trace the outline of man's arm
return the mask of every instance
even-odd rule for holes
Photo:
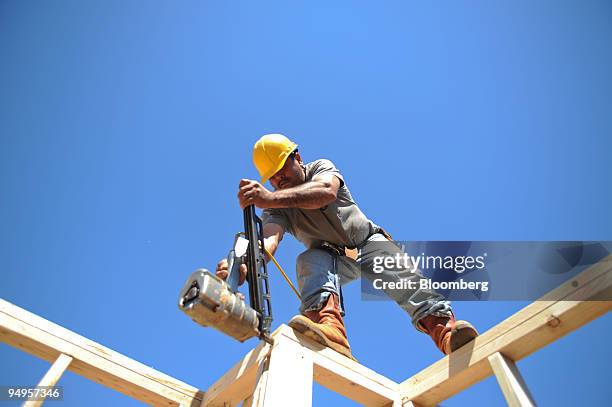
[[[290,208],[317,209],[325,206],[335,201],[337,197],[337,192],[340,186],[340,181],[334,174],[322,174],[315,177],[310,181],[292,188],[284,189],[273,192],[274,196],[271,208]]]
[[[267,223],[263,225],[264,247],[273,255],[274,255],[283,237],[285,232],[283,227],[277,224],[273,223]],[[265,257],[267,262],[270,260],[267,255]]]
[[[261,208],[290,208],[317,209],[325,206],[335,201],[337,197],[337,193],[340,186],[340,181],[338,177],[332,174],[321,174],[316,176],[311,180],[295,187],[273,191],[267,190],[263,185],[256,181],[243,179],[240,183],[240,189],[238,195],[241,207],[245,207],[251,204]]]

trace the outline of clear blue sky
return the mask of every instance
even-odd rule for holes
[[[241,228],[242,216],[235,197],[240,177],[257,177],[251,162],[252,143],[263,133],[282,132],[299,142],[304,159],[330,158],[340,169],[364,213],[402,240],[612,240],[612,162],[612,2],[603,0],[430,2],[398,1],[269,1],[247,2],[207,1],[71,1],[4,1],[0,2],[0,241],[1,297],[113,349],[204,390],[256,344],[255,340],[242,344],[193,323],[177,309],[177,293],[189,273],[199,267],[212,267],[229,249],[234,233]],[[609,381],[611,319],[608,315],[518,363],[540,405],[605,405],[612,396]],[[399,382],[440,358],[429,338],[412,330],[408,317],[392,302],[361,302],[358,283],[346,287],[347,326],[356,357],[365,365]],[[61,382],[66,388],[64,406],[140,405],[127,397],[68,372]],[[0,385],[37,383],[49,364],[0,344]],[[455,303],[456,313],[484,331],[523,307],[524,303]],[[503,397],[492,378],[445,402],[444,406],[503,405]],[[275,271],[272,282],[274,327],[290,319],[299,305]],[[279,251],[279,259],[292,273],[301,245],[287,237]],[[354,405],[317,386],[314,405]]]

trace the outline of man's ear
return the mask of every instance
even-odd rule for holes
[[[301,156],[299,152],[295,152],[294,158],[296,159],[294,160],[297,160],[299,164],[302,164],[302,160]]]

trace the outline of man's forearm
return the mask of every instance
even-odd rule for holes
[[[295,187],[274,191],[270,208],[292,208],[315,209],[325,206],[332,202],[336,199],[336,194],[331,187],[330,182],[318,181],[310,181]]]
[[[272,237],[265,238],[264,241],[264,245],[267,252],[264,252],[264,256],[266,263],[270,261],[271,259],[269,255],[268,256],[268,252],[273,256],[274,256],[279,245],[280,241],[279,241],[277,236],[270,236]]]

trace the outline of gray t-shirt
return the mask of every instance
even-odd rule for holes
[[[376,230],[377,226],[364,215],[354,201],[344,181],[343,177],[331,161],[324,159],[320,159],[304,165],[306,182],[311,181],[316,175],[325,174],[333,174],[339,179],[341,184],[337,194],[337,199],[332,203],[324,207],[317,209],[285,208],[264,209],[262,215],[262,223],[274,223],[283,227],[285,231],[291,234],[308,248],[318,247],[324,241],[349,248],[353,248],[363,242]]]

